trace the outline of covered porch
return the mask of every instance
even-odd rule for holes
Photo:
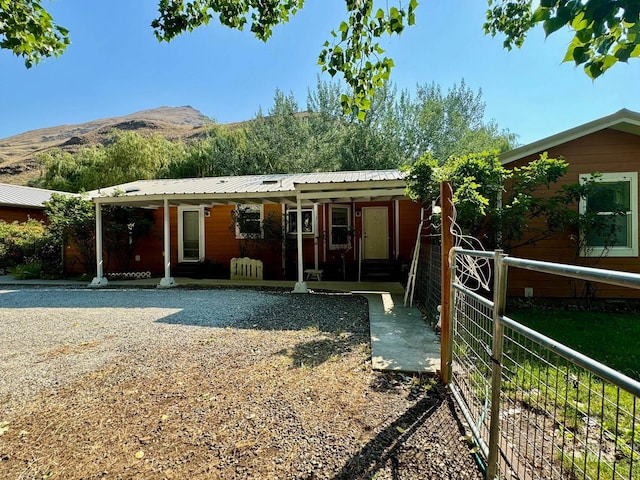
[[[398,202],[406,199],[404,178],[398,170],[383,171],[338,172],[328,173],[267,175],[169,180],[146,180],[113,187],[89,193],[96,207],[96,276],[90,284],[97,287],[109,284],[104,269],[102,207],[112,205],[162,210],[163,246],[155,255],[161,256],[164,273],[159,283],[159,287],[171,287],[180,282],[172,276],[178,246],[172,244],[172,229],[176,230],[175,220],[170,213],[174,209],[199,209],[203,214],[215,206],[254,205],[282,211],[283,235],[288,235],[295,240],[296,268],[296,282],[282,281],[281,286],[291,286],[294,292],[304,293],[322,283],[322,289],[341,291],[328,285],[321,275],[309,275],[309,270],[319,273],[320,256],[327,257],[327,244],[336,236],[334,230],[327,233],[326,216],[337,205],[353,205],[352,210],[344,211],[351,219],[351,228],[366,207],[355,211],[356,202],[389,202],[392,210],[387,227],[382,244],[389,258],[397,258],[399,254],[400,232]],[[305,268],[303,238],[306,246],[313,239],[313,268]],[[369,235],[361,234],[360,242],[366,238],[370,246],[358,247],[358,256],[367,248],[380,248]],[[205,258],[203,228],[200,232],[200,261]],[[285,231],[285,217],[288,222],[290,218],[295,231]],[[318,219],[320,211],[324,219],[324,231],[320,232]],[[304,230],[309,221],[313,222],[312,234]],[[226,280],[212,280],[221,285],[226,285]],[[219,240],[208,238],[208,243]],[[355,236],[350,242],[356,243]]]

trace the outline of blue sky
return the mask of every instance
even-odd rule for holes
[[[20,59],[0,50],[0,138],[39,128],[126,114],[153,107],[190,105],[223,124],[252,118],[261,106],[265,111],[272,103],[275,89],[293,93],[304,108],[308,88],[314,88],[320,70],[316,60],[323,43],[344,17],[344,0],[306,0],[305,8],[286,25],[278,27],[266,45],[247,32],[232,31],[215,23],[177,38],[169,44],[157,42],[149,25],[157,11],[157,0],[60,0],[42,3],[60,24],[70,29],[72,44],[61,58],[47,60],[27,71]],[[482,30],[486,7],[485,0],[423,0],[417,10],[417,25],[406,30],[400,37],[382,41],[396,65],[391,77],[398,87],[413,90],[416,84],[435,82],[445,90],[463,79],[472,90],[482,89],[487,118],[519,135],[519,142],[525,144],[625,108],[640,112],[640,59],[615,66],[601,78],[592,82],[579,67],[561,63],[569,37],[568,33],[555,34],[545,40],[541,28],[531,33],[523,48],[509,52],[502,48],[502,39],[485,36]]]

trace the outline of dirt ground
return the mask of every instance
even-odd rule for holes
[[[304,295],[285,299],[291,310],[285,320],[277,311],[283,306],[274,305],[224,328],[196,329],[187,347],[155,345],[151,337],[146,348],[122,351],[105,365],[70,381],[40,392],[6,418],[0,418],[0,478],[43,479],[151,478],[156,479],[483,479],[448,392],[434,378],[371,371],[366,301],[356,297],[303,299]],[[55,358],[90,354],[100,343],[67,344],[38,353],[44,363]]]

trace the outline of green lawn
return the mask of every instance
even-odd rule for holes
[[[580,311],[524,309],[515,309],[511,311],[507,310],[507,316],[537,331],[635,379],[640,380],[640,314],[634,313],[619,313]]]
[[[547,367],[544,363],[532,359],[512,366],[510,379],[504,385],[507,390],[524,392],[522,398],[535,407],[540,398],[539,392],[527,398],[528,392],[536,392],[542,385],[553,401],[553,411],[567,442],[586,428],[584,422],[585,418],[598,421],[605,431],[605,438],[610,439],[616,450],[615,462],[601,457],[600,453],[578,448],[578,453],[586,456],[584,462],[569,449],[566,453],[562,449],[557,453],[570,471],[575,468],[584,469],[585,478],[613,478],[615,473],[616,478],[640,479],[640,466],[638,453],[638,441],[640,434],[637,412],[637,401],[632,394],[620,390],[608,383],[602,384],[600,380],[581,369],[562,367],[558,369]],[[589,311],[530,309],[507,310],[507,316],[537,331],[635,379],[640,380],[640,315],[633,313],[613,313]],[[539,409],[550,408],[545,398]],[[567,381],[569,373],[576,381]],[[511,352],[514,357],[518,359],[518,352]]]

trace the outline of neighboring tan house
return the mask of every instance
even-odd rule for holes
[[[50,200],[53,193],[64,193],[49,190],[8,184],[0,184],[0,220],[10,223],[15,221],[22,222],[26,221],[30,218],[45,221],[47,220],[44,212],[44,203]]]
[[[587,249],[582,251],[577,247],[576,234],[567,233],[509,252],[513,256],[559,263],[567,263],[636,273],[640,273],[638,214],[640,208],[638,196],[638,173],[640,169],[640,113],[623,109],[618,112],[502,154],[501,161],[506,168],[520,166],[538,158],[541,153],[548,152],[549,158],[563,157],[569,165],[567,174],[559,181],[559,186],[583,181],[593,173],[601,174],[599,180],[603,185],[599,192],[603,195],[598,203],[591,201],[590,209],[597,209],[598,215],[611,215],[607,208],[607,202],[627,206],[626,215],[617,219],[619,229],[614,245],[606,249],[603,239],[585,232],[579,232],[586,239]],[[516,269],[509,271],[510,295],[523,297],[527,288],[527,293],[542,297],[563,297],[586,296],[604,298],[639,297],[640,292],[614,286],[586,284],[569,279]],[[589,199],[580,201],[579,207],[583,212]]]
[[[152,209],[156,224],[148,237],[142,240],[135,254],[135,269],[163,276],[162,285],[173,285],[173,276],[189,276],[191,271],[205,277],[212,264],[227,272],[231,259],[244,255],[263,261],[265,279],[295,279],[301,286],[309,276],[327,279],[356,279],[360,270],[371,276],[384,275],[409,264],[420,220],[420,206],[406,197],[403,174],[396,170],[280,174],[188,179],[144,180],[90,192],[89,196],[96,204],[98,232],[102,231],[102,206],[116,205]],[[98,273],[94,283],[104,284],[106,272],[101,271],[101,258],[98,254]],[[233,211],[241,211],[243,221],[233,223]]]

